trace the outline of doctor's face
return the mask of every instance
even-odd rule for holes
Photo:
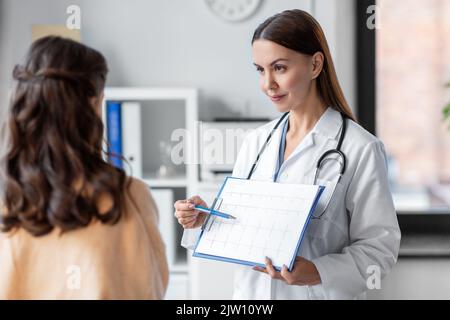
[[[312,56],[302,54],[267,40],[259,39],[254,42],[252,46],[253,57],[256,68],[260,75],[259,80],[260,89],[271,99],[279,111],[284,112],[300,108],[310,95],[314,77],[316,78]]]

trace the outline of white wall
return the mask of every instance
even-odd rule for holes
[[[356,93],[355,89],[356,81],[356,43],[355,39],[356,35],[355,1],[351,0],[340,1],[320,0],[314,0],[313,5],[314,15],[321,25],[326,35],[335,66],[339,81],[348,103],[356,114]]]
[[[243,115],[266,116],[275,116],[276,112],[270,102],[259,92],[257,78],[252,62],[250,40],[256,26],[269,16],[282,10],[296,8],[310,10],[315,6],[333,49],[337,68],[344,90],[352,102],[353,96],[353,61],[347,45],[353,38],[352,23],[352,0],[265,0],[255,15],[243,23],[231,24],[223,22],[210,13],[202,0],[191,1],[181,0],[157,1],[135,0],[131,1],[113,0],[41,0],[37,1],[21,0],[0,0],[0,109],[6,105],[6,93],[9,88],[12,68],[24,55],[31,41],[31,23],[64,24],[67,17],[66,11],[67,5],[76,4],[81,6],[83,42],[98,49],[106,55],[110,68],[108,85],[121,86],[193,86],[201,88],[200,114],[205,119],[237,112]]]

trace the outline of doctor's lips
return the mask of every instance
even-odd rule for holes
[[[287,95],[287,94],[283,95],[277,95],[269,96],[270,98],[273,102],[277,102],[279,101]]]

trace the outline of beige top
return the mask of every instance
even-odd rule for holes
[[[54,230],[43,237],[34,237],[23,229],[5,234],[0,231],[0,299],[163,299],[168,281],[168,269],[165,253],[165,248],[157,226],[157,210],[148,187],[142,182],[133,179],[130,188],[130,193],[135,201],[131,201],[128,192],[126,198],[127,210],[116,225],[107,225],[95,220],[87,227],[59,235],[59,230]]]

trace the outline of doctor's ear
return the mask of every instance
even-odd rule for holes
[[[312,79],[316,79],[320,74],[323,68],[324,60],[324,56],[322,52],[316,52],[312,57],[311,62],[312,60]]]

